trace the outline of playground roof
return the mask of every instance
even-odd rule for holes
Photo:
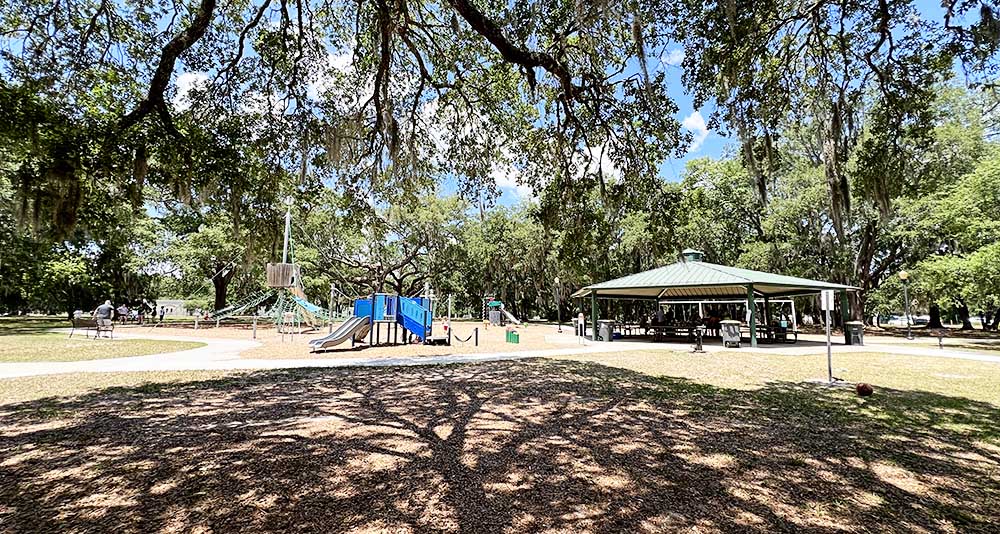
[[[574,293],[573,297],[588,297],[594,294],[599,298],[618,299],[704,299],[741,297],[746,298],[748,285],[752,284],[756,296],[772,297],[814,294],[823,290],[856,291],[857,287],[720,265],[689,259],[658,268],[587,286]]]

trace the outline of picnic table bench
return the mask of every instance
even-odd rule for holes
[[[687,339],[692,339],[695,335],[698,326],[672,325],[663,325],[661,326],[650,326],[649,328],[653,333],[653,341],[660,341],[669,337],[683,337]]]
[[[81,317],[71,319],[72,327],[69,337],[71,338],[77,329],[85,330],[85,337],[89,338],[89,332],[94,331],[95,335],[95,339],[100,336],[102,332],[108,333],[109,337],[113,339],[114,322],[110,319],[100,319]]]
[[[796,343],[799,331],[786,327],[776,326],[758,325],[756,328],[758,341],[771,342]],[[749,326],[741,326],[741,334],[745,334],[749,339],[750,331]],[[789,335],[793,336],[789,342]]]

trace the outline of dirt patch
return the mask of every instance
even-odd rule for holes
[[[293,335],[287,334],[283,336],[271,326],[259,325],[256,339],[262,346],[241,353],[241,357],[251,359],[330,359],[353,358],[395,358],[475,353],[509,352],[573,347],[573,335],[568,327],[560,335],[551,325],[533,325],[518,327],[519,343],[514,344],[506,342],[506,328],[494,326],[484,327],[482,322],[456,322],[452,323],[453,337],[451,346],[412,344],[403,344],[403,328],[398,329],[397,344],[392,344],[392,332],[387,324],[381,327],[379,333],[380,342],[371,347],[359,342],[353,349],[349,341],[320,354],[311,352],[307,341],[325,336],[327,329]],[[138,329],[133,333],[139,334],[143,332],[182,337],[198,336],[229,339],[251,339],[254,331],[243,326],[226,326],[217,328],[211,327],[198,329],[161,327]],[[445,331],[443,323],[434,323],[434,335],[441,335]],[[478,347],[474,343],[474,339],[460,342],[472,335],[475,328],[479,328]]]

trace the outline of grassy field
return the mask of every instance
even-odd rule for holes
[[[744,354],[700,356],[662,352],[587,356],[586,360],[537,360],[410,368],[305,369],[220,376],[216,373],[138,373],[7,380],[0,391],[0,525],[10,531],[280,531],[657,532],[679,530],[705,532],[989,532],[1000,518],[1000,402],[984,382],[996,379],[996,369],[981,363],[923,358],[912,361],[861,355],[836,362],[845,377],[875,383],[876,396],[860,400],[849,388],[830,388],[801,381],[826,374],[814,361],[777,361]]]
[[[703,354],[638,351],[631,352],[577,355],[564,358],[616,367],[652,376],[681,378],[704,384],[727,388],[752,390],[768,388],[776,384],[827,380],[827,355],[783,355],[730,352]],[[992,403],[1000,409],[1000,364],[956,359],[908,356],[877,353],[842,353],[833,355],[834,376],[850,383],[867,382],[878,388],[932,393],[964,398],[972,401]]]
[[[185,350],[205,346],[196,342],[132,339],[88,339],[82,334],[69,338],[67,334],[46,332],[52,328],[69,326],[69,322],[64,319],[54,318],[1,318],[0,323],[0,363],[52,361],[75,361],[127,357]]]

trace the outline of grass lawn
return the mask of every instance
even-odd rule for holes
[[[824,374],[810,362],[775,362],[742,354],[701,356],[637,353],[634,365],[599,354],[608,361],[543,360],[400,368],[304,369],[221,376],[208,373],[93,375],[6,380],[0,387],[0,531],[187,532],[191,531],[590,532],[988,532],[1000,522],[1000,407],[994,393],[977,386],[949,390],[948,384],[997,378],[989,368],[955,360],[945,374],[969,374],[977,378],[920,381],[918,372],[946,369],[897,369],[900,378],[866,377],[878,388],[875,397],[860,400],[847,388],[828,388],[799,381]],[[837,361],[851,380],[901,361]]]
[[[71,340],[66,334],[56,333],[37,333],[35,334],[11,335],[0,336],[0,362],[76,361],[136,356],[185,350],[201,347],[205,343],[178,341],[131,339],[126,340],[116,339],[88,339],[82,336],[74,336]]]
[[[730,352],[703,354],[637,351],[633,352],[573,355],[562,358],[617,367],[657,377],[664,376],[688,379],[699,383],[734,389],[761,389],[784,383],[827,379],[827,355],[783,355]],[[1000,408],[1000,364],[967,360],[872,353],[834,353],[833,358],[833,375],[850,383],[867,382],[878,388],[934,393],[991,403]]]
[[[76,361],[137,356],[185,350],[201,347],[203,343],[194,342],[128,339],[87,339],[82,332],[70,338],[65,334],[47,332],[50,328],[70,327],[69,321],[60,317],[0,317],[0,363],[55,361]]]

